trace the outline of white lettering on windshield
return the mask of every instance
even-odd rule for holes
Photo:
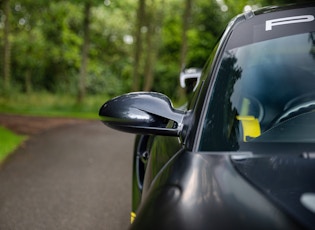
[[[281,18],[271,20],[267,20],[265,26],[265,30],[268,31],[272,30],[273,27],[276,26],[288,24],[301,23],[305,22],[309,22],[314,21],[314,16],[312,15],[300,15],[302,16],[297,16]]]

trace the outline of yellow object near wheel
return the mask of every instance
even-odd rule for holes
[[[131,219],[130,220],[132,224],[133,222],[136,217],[136,213],[132,212],[131,213]]]

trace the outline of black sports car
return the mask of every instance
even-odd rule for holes
[[[185,110],[174,109],[167,96],[154,92],[136,92],[120,96],[105,103],[101,108],[99,114],[106,125],[119,130],[138,134],[134,154],[132,225],[132,229],[315,229],[315,3],[304,5],[264,8],[253,12],[251,11],[238,16],[232,20],[203,70],[197,89]]]

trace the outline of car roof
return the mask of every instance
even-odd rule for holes
[[[226,47],[227,50],[253,43],[275,38],[313,31],[315,26],[315,2],[313,3],[299,4],[280,6],[271,6],[252,11],[248,11],[235,17],[229,24],[226,32],[233,34],[228,38],[229,41]]]

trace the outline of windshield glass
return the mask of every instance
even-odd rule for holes
[[[309,32],[260,42],[232,49],[225,52],[219,70],[217,79],[213,87],[209,107],[205,121],[200,146],[201,151],[227,151],[238,150],[241,143],[255,142],[308,143],[315,143],[315,32]]]

